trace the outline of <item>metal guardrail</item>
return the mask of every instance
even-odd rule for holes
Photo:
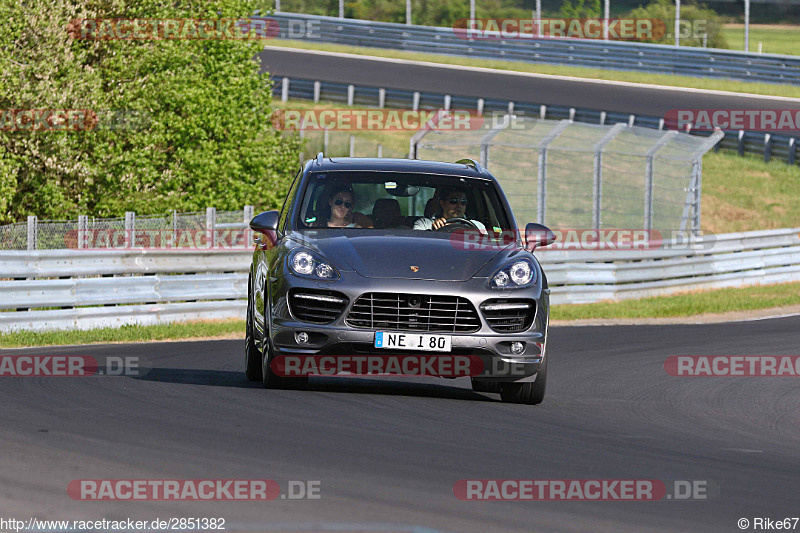
[[[226,251],[139,250],[132,249],[121,251],[42,250],[0,252],[0,272],[9,279],[0,280],[0,332],[19,330],[78,329],[202,319],[244,318],[248,271],[251,254],[248,250]],[[609,299],[621,299],[668,294],[692,289],[800,281],[800,228],[699,237],[687,243],[671,241],[653,250],[539,250],[537,255],[544,267],[552,290],[552,303],[585,303]]]
[[[542,104],[533,102],[512,102],[505,100],[366,86],[316,80],[283,77],[273,88],[273,95],[285,102],[293,98],[316,101],[328,101],[356,105],[412,109],[438,109],[443,108],[468,110],[475,109],[485,113],[505,113],[511,110],[516,113],[546,119],[560,120],[568,119],[580,122],[599,124],[615,124],[620,122],[649,128],[664,129],[663,117],[612,112],[594,109]],[[721,149],[742,155],[747,154],[756,155],[768,161],[774,158],[790,164],[797,164],[800,160],[796,138],[780,133],[769,133],[739,130],[726,130],[722,139],[714,147],[715,152]],[[710,136],[712,132],[689,131],[692,135]]]
[[[432,27],[289,13],[279,13],[270,16],[279,22],[281,38],[400,50],[558,65],[564,65],[717,78],[774,83],[800,83],[800,57],[772,54],[757,54],[745,52],[625,42],[572,39],[538,38],[507,40],[468,40],[457,35],[453,28]]]

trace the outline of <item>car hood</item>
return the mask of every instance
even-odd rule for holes
[[[371,235],[353,235],[351,230],[347,235],[335,235],[314,238],[312,247],[339,270],[352,270],[367,278],[395,278],[448,281],[466,281],[473,277],[485,265],[509,248],[496,248],[489,250],[460,250],[446,235],[416,236],[406,236],[393,234]],[[305,240],[304,245],[312,244],[309,240]]]

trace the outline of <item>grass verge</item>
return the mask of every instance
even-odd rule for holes
[[[796,55],[800,52],[797,45],[800,40],[800,25],[759,25],[750,25],[749,48],[751,52],[758,52],[759,43],[763,44],[761,53]],[[734,50],[744,50],[744,24],[726,24],[722,31],[730,48]]]
[[[233,336],[237,335],[243,339],[245,333],[244,320],[234,320],[220,321],[201,321],[143,326],[128,325],[117,328],[102,328],[83,331],[75,330],[38,332],[28,331],[0,334],[0,348],[34,346],[87,344],[179,340]]]
[[[454,65],[479,67],[519,72],[568,76],[583,78],[640,83],[711,90],[718,90],[742,93],[800,98],[800,87],[791,85],[755,83],[739,81],[652,73],[648,73],[566,66],[560,66],[473,58],[382,49],[300,41],[274,39],[264,43],[269,46],[347,53],[360,55],[412,60]]]
[[[553,305],[551,311],[551,320],[568,320],[591,319],[693,317],[699,315],[759,310],[800,304],[800,283],[781,284],[701,291],[695,291],[668,296],[647,298],[617,302],[602,302],[586,304]]]

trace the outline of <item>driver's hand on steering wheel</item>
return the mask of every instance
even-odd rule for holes
[[[432,228],[433,230],[437,230],[446,225],[446,223],[447,219],[443,217],[441,218],[435,219],[432,224]]]

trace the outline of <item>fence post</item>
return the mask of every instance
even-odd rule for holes
[[[379,91],[379,97],[378,106],[381,110],[385,107],[385,103],[386,89],[384,88],[380,88]]]
[[[79,249],[85,249],[87,244],[88,232],[88,215],[78,215],[78,224],[77,247]]]
[[[416,112],[419,108],[420,94],[418,91],[413,92],[412,110]]]
[[[796,140],[793,136],[788,143],[788,163],[794,165],[796,158]]]
[[[492,139],[501,131],[509,126],[512,118],[512,115],[505,115],[499,125],[494,123],[493,127],[481,138],[480,145],[480,164],[487,169],[489,166],[489,151]]]
[[[172,226],[173,234],[172,247],[177,249],[178,245],[178,215],[177,210],[173,210],[172,219]]]
[[[326,128],[324,128],[323,141],[323,152],[327,154],[328,153],[329,139],[329,130],[326,126]]]
[[[354,104],[354,97],[355,87],[353,84],[349,84],[347,90],[347,105],[349,106],[353,106]]]
[[[484,106],[486,101],[482,98],[478,98],[476,107],[478,116],[482,116],[483,114]]]
[[[653,206],[654,164],[654,158],[656,154],[677,132],[675,131],[668,131],[652,146],[647,150],[646,155],[645,197],[644,204],[644,229],[649,232],[652,228]]]
[[[633,128],[635,120],[635,115],[631,114],[630,116],[629,114],[628,126]]]
[[[207,207],[206,212],[206,234],[207,238],[206,247],[210,249],[213,245],[214,231],[216,223],[216,209],[213,207]]]
[[[290,79],[287,77],[283,77],[282,80],[281,94],[281,98],[282,102],[286,102],[288,101],[289,93],[289,89]]]
[[[599,124],[601,125],[605,125],[607,114],[605,111],[601,111],[600,116]]]
[[[350,135],[349,142],[349,157],[354,157],[355,149],[355,137],[354,135]]]
[[[593,184],[593,203],[592,222],[594,230],[599,230],[602,222],[601,212],[602,204],[602,156],[605,146],[621,131],[625,128],[625,123],[618,123],[607,131],[605,135],[595,144],[594,149]]]
[[[700,233],[701,209],[702,169],[702,158],[700,157],[695,162],[693,166],[693,170],[695,174],[695,186],[693,192],[693,201],[694,205],[692,223],[692,231],[696,237]]]
[[[514,113],[514,103],[513,101],[509,101],[508,104],[507,112],[509,115],[513,115]]]
[[[569,119],[570,121],[574,121],[574,118],[576,113],[576,109],[573,107],[572,106],[569,110]]]
[[[540,105],[540,119],[544,120],[546,117],[547,106],[545,105]]]
[[[771,158],[771,149],[772,145],[771,136],[769,133],[766,133],[764,139],[764,162],[769,162]]]
[[[125,248],[131,248],[135,241],[134,235],[135,229],[135,212],[131,211],[125,211]]]
[[[444,109],[446,110],[450,110],[451,104],[451,94],[450,96],[449,94],[444,96]]]
[[[242,244],[243,248],[248,248],[252,242],[252,231],[249,226],[249,223],[252,219],[254,215],[254,207],[251,205],[245,205],[243,208],[243,222],[245,227],[244,232],[244,238]]]
[[[545,224],[546,216],[546,181],[547,151],[548,145],[564,130],[570,125],[570,120],[562,120],[545,136],[541,142],[540,150],[538,158],[538,176],[537,199],[537,222],[541,224]]]
[[[744,154],[745,143],[744,140],[745,131],[743,130],[739,130],[738,137],[738,154],[741,156],[745,155]]]
[[[317,81],[314,82],[313,95],[313,101],[314,103],[318,103],[320,98],[321,86],[321,82]]]
[[[27,250],[36,250],[37,248],[38,219],[36,215],[29,215],[27,218]]]

